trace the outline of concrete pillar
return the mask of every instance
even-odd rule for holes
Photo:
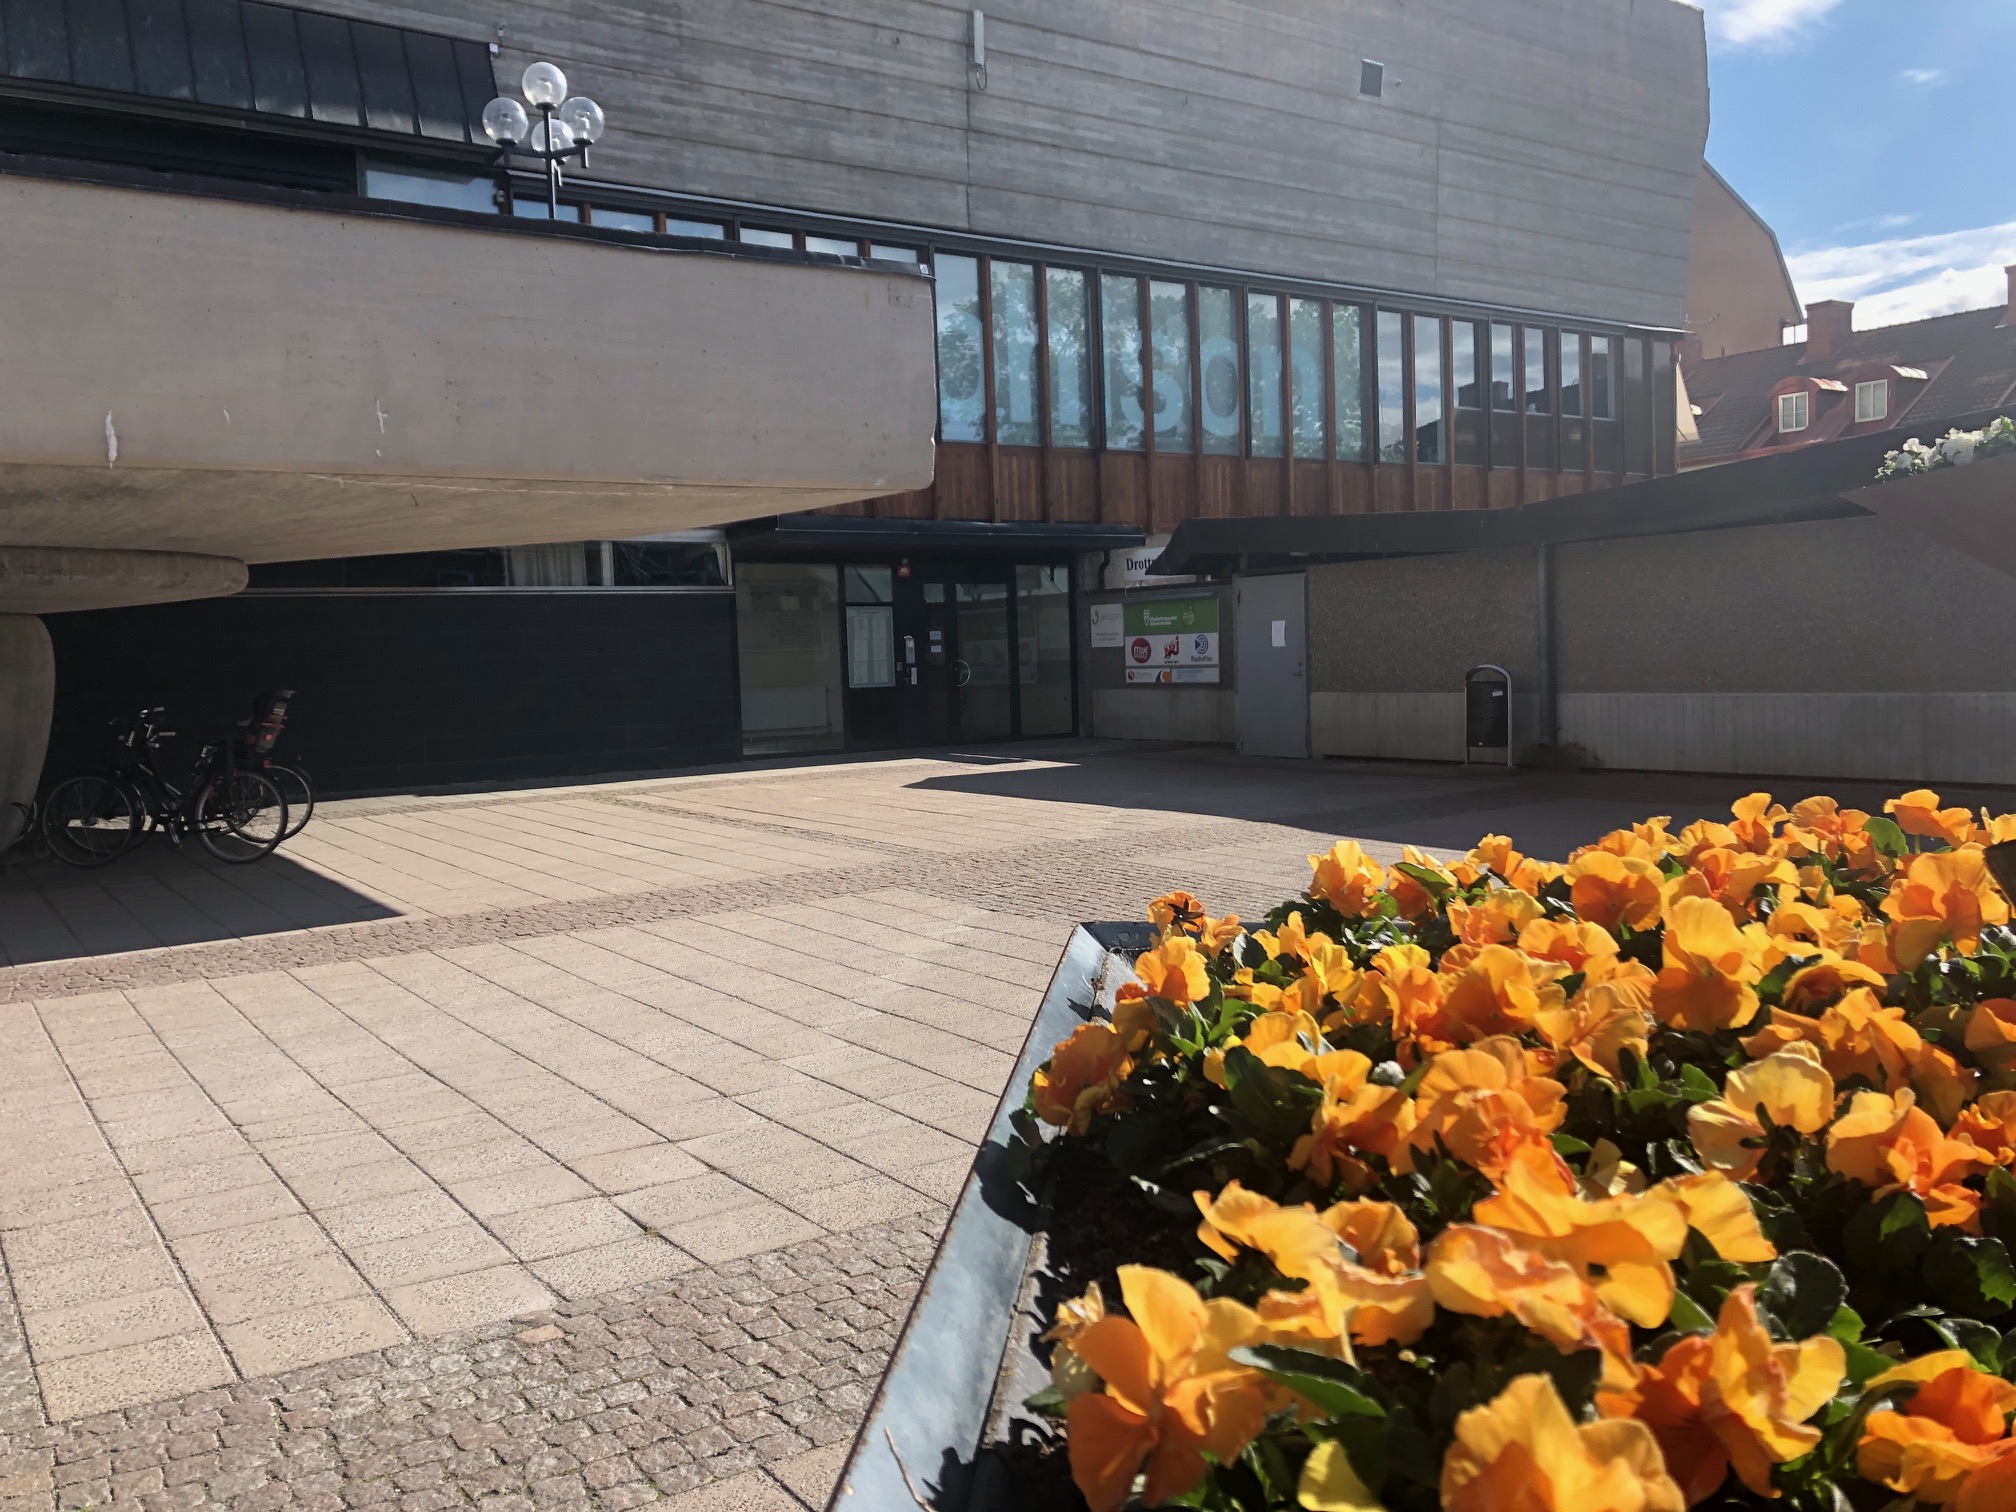
[[[0,614],[0,848],[12,842],[23,826],[23,811],[14,805],[32,800],[42,771],[53,714],[55,670],[52,642],[40,619],[28,614]]]

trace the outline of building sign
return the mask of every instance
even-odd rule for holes
[[[1122,590],[1182,584],[1197,581],[1193,575],[1157,576],[1148,571],[1172,538],[1168,533],[1147,538],[1141,546],[1121,549],[1110,553],[1104,569],[1102,586],[1109,590]]]
[[[1119,648],[1125,645],[1125,638],[1122,603],[1090,605],[1091,646],[1095,648]]]
[[[1126,681],[1131,684],[1219,683],[1219,603],[1216,596],[1127,603],[1124,614]]]

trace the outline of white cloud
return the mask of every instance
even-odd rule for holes
[[[2004,268],[2016,260],[2016,221],[1981,228],[1811,250],[1787,256],[1788,267],[1804,302],[1841,298],[1856,301],[1855,326],[1861,330],[1961,311],[2002,305],[2008,297]]]
[[[1946,75],[1944,70],[1933,68],[1907,68],[1902,71],[1900,76],[1903,81],[1915,86],[1928,87],[1944,82]]]
[[[1787,47],[1802,39],[1803,35],[1836,8],[1841,0],[1701,0],[1712,40],[1733,49],[1753,48],[1766,49]]]

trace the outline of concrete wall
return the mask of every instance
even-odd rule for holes
[[[1977,783],[2016,783],[2016,580],[1874,517],[1557,546],[1555,636],[1561,746],[1593,766]],[[1526,550],[1312,567],[1312,725],[1319,754],[1448,760],[1460,757],[1460,671],[1474,660],[1502,661],[1521,687],[1538,691],[1537,552]],[[1522,698],[1514,714],[1533,732],[1538,709]]]
[[[1230,745],[1236,743],[1235,638],[1233,591],[1200,584],[1191,588],[1129,594],[1097,592],[1081,595],[1079,635],[1082,647],[1089,715],[1083,733],[1102,738],[1187,742]],[[1094,648],[1090,639],[1090,605],[1194,597],[1213,594],[1219,601],[1221,682],[1214,685],[1128,684],[1125,679],[1126,653],[1124,648]]]
[[[683,0],[670,6],[586,0],[503,13],[485,0],[324,0],[324,8],[502,43],[498,79],[513,82],[532,57],[549,57],[608,109],[611,127],[595,158],[595,176],[701,194],[1533,306],[1611,319],[1679,324],[1684,314],[1691,202],[1708,120],[1702,14],[1670,0],[1154,0],[1000,0],[987,6],[985,81],[969,67],[970,6],[931,0]],[[1388,65],[1384,99],[1358,95],[1362,58]]]
[[[1504,667],[1513,676],[1513,740],[1521,748],[1538,738],[1540,671],[1537,556],[1530,551],[1500,551],[1445,557],[1419,557],[1315,567],[1308,572],[1312,754],[1438,760],[1463,759],[1464,672],[1487,662]]]
[[[11,176],[0,179],[9,264],[0,286],[0,370],[33,378],[9,383],[0,449],[0,543],[192,553],[251,562],[626,535],[703,525],[919,487],[931,480],[936,414],[930,285],[915,275],[636,246],[503,225],[470,227]]]
[[[1704,358],[1763,349],[1780,344],[1783,323],[1802,321],[1803,311],[1773,231],[1721,177],[1704,164],[1695,188],[1687,298],[1687,326],[1700,337]]]

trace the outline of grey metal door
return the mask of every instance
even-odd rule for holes
[[[1243,754],[1304,758],[1309,756],[1305,574],[1297,573],[1240,578],[1236,583],[1236,689],[1239,751]]]

